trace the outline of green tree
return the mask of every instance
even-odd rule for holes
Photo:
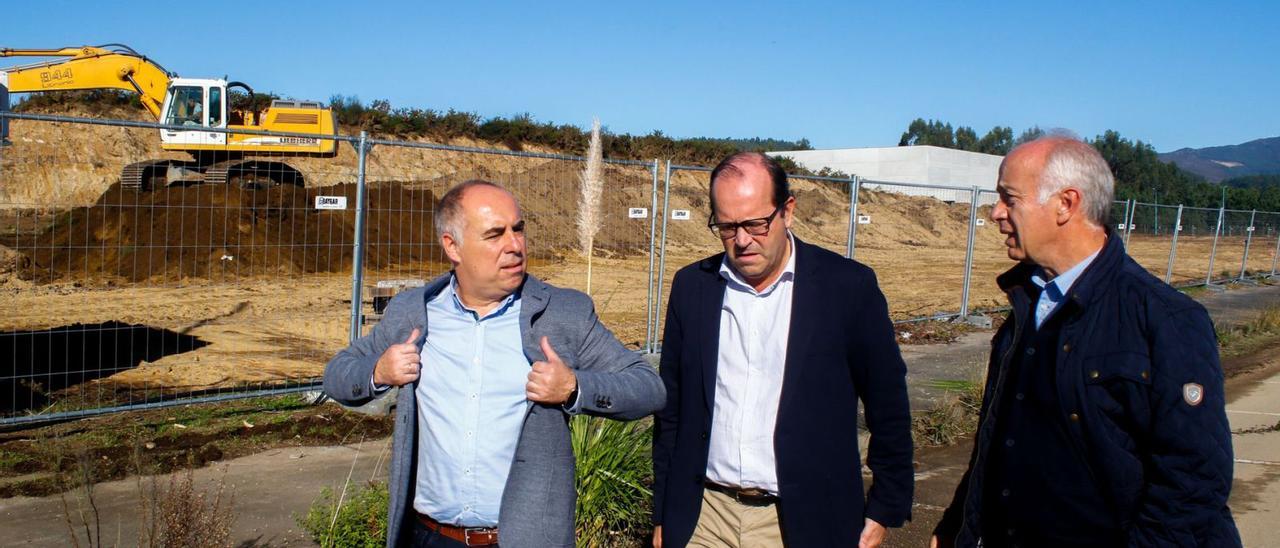
[[[955,131],[955,147],[961,150],[970,151],[978,151],[979,140],[976,133],[972,128],[965,126],[958,126]]]
[[[1013,133],[1011,128],[1007,126],[995,126],[985,135],[978,141],[977,152],[1002,156],[1007,154],[1013,148]]]
[[[956,148],[955,134],[951,124],[933,120],[927,122],[923,119],[918,118],[910,123],[907,131],[903,133],[900,139],[899,146],[929,145],[950,148]]]
[[[1012,146],[1017,146],[1044,136],[1047,133],[1037,125],[1024,130],[1014,142]]]

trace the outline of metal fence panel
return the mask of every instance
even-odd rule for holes
[[[1280,214],[1258,211],[1252,224],[1253,229],[1250,234],[1251,239],[1246,267],[1246,277],[1266,276],[1270,274],[1276,247],[1278,229],[1280,229]]]
[[[1261,276],[1271,276],[1276,274],[1277,263],[1280,263],[1280,213],[1272,212],[1258,212],[1258,218],[1254,224],[1254,247],[1255,251],[1251,253],[1249,264],[1251,269],[1257,272]]]
[[[544,153],[341,136],[337,152],[329,156],[252,155],[246,159],[213,145],[206,154],[218,163],[200,173],[189,154],[160,150],[158,132],[183,129],[131,121],[82,120],[11,114],[14,144],[0,154],[0,355],[0,425],[108,412],[315,389],[327,358],[375,322],[391,295],[449,270],[434,224],[435,202],[449,187],[477,177],[500,184],[517,196],[527,222],[529,272],[551,283],[589,292],[604,323],[632,348],[657,350],[671,281],[677,269],[724,249],[705,225],[709,209],[709,168],[607,159],[599,208],[590,212],[581,197],[583,158]],[[799,238],[875,267],[895,321],[958,316],[1006,306],[995,277],[1014,265],[999,227],[988,219],[997,193],[970,188],[796,176],[791,179],[798,206],[792,228]],[[1113,227],[1124,232],[1129,254],[1155,275],[1182,286],[1274,275],[1280,256],[1280,214],[1117,201],[1111,210]],[[201,132],[200,139],[223,143],[228,131]],[[584,227],[592,234],[590,253],[584,253]]]
[[[1208,270],[1208,259],[1214,251],[1213,243],[1217,226],[1218,210],[1213,209],[1184,207],[1181,220],[1182,229],[1178,236],[1178,246],[1170,282],[1176,286],[1204,283]]]
[[[1139,202],[1135,202],[1132,213],[1133,220],[1127,248],[1128,254],[1137,262],[1154,275],[1163,280],[1166,273],[1172,244],[1172,231],[1178,207],[1174,206],[1158,205]]]
[[[1008,303],[1007,299],[996,283],[996,278],[1016,264],[1010,257],[1006,242],[1008,237],[1000,233],[998,223],[991,221],[990,217],[992,209],[998,200],[998,194],[993,191],[980,191],[975,232],[975,245],[971,278],[971,308],[979,311],[1005,307]]]
[[[859,193],[857,259],[876,270],[880,286],[889,302],[891,316],[896,320],[918,319],[939,314],[959,314],[963,303],[969,227],[973,189],[932,188],[930,195],[919,195],[917,187],[877,182],[864,185]],[[974,231],[977,241],[990,241],[1000,236],[986,221]],[[979,308],[989,304],[987,293],[979,291],[970,295],[970,303]],[[979,208],[979,218],[985,218],[985,209]],[[983,258],[975,252],[975,262]],[[983,246],[975,245],[975,251]]]
[[[355,155],[349,147],[333,158],[256,155],[256,169],[216,171],[219,166],[245,166],[216,146],[206,152],[223,161],[201,174],[192,170],[191,155],[160,150],[159,128],[25,120],[13,120],[13,142],[0,161],[0,238],[5,266],[1,270],[0,354],[7,363],[0,375],[0,422],[21,422],[52,416],[74,416],[123,407],[151,406],[226,395],[297,390],[316,386],[325,360],[345,344],[345,310],[354,233],[348,212],[316,209],[318,196],[342,193],[355,180]],[[218,184],[197,184],[199,177],[226,179]],[[135,191],[130,182],[151,187]],[[66,146],[74,134],[76,146]]]
[[[1212,282],[1219,283],[1239,279],[1244,265],[1246,244],[1252,245],[1250,238],[1252,233],[1248,230],[1253,215],[1251,211],[1226,209],[1224,213],[1219,246],[1214,269],[1212,273]]]
[[[650,297],[646,290],[651,254],[650,235],[654,163],[604,161],[602,169],[603,185],[596,208],[588,208],[581,193],[585,161],[577,157],[437,146],[416,142],[376,141],[368,156],[366,178],[367,210],[362,309],[365,330],[375,322],[389,296],[408,286],[420,285],[452,268],[433,225],[435,203],[450,187],[470,179],[482,179],[501,185],[517,198],[525,223],[527,272],[553,285],[585,291],[594,299],[597,314],[624,344],[636,349],[646,346]],[[584,253],[584,237],[591,237],[591,254]]]
[[[659,266],[655,274],[657,279],[657,301],[655,339],[660,341],[666,318],[667,300],[675,273],[681,268],[696,261],[724,251],[721,242],[706,226],[710,210],[710,168],[672,165],[668,163],[663,179],[661,232],[659,238]],[[661,346],[655,344],[652,350],[657,351]]]

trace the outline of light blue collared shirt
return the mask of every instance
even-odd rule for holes
[[[1039,267],[1031,277],[1031,281],[1041,289],[1035,312],[1035,323],[1037,330],[1046,321],[1065,299],[1066,294],[1079,276],[1097,256],[1101,250],[1095,252],[1068,270],[1047,281],[1044,269]]]
[[[502,496],[528,406],[525,389],[531,364],[524,354],[519,321],[522,302],[516,292],[483,318],[464,306],[457,294],[456,278],[427,304],[427,336],[421,351],[422,365],[416,391],[419,441],[414,509],[442,523],[469,527],[498,525]]]

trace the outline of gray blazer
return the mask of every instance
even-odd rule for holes
[[[545,335],[562,360],[575,371],[578,384],[578,407],[580,412],[622,420],[638,419],[664,407],[665,390],[656,372],[639,355],[626,349],[598,320],[590,297],[577,291],[553,287],[529,275],[523,284],[520,323],[524,354],[532,361],[545,359],[538,342]],[[575,541],[575,461],[571,445],[567,413],[561,406],[530,403],[500,504],[500,544],[505,548],[573,546]],[[415,327],[423,327],[419,347],[426,335],[426,303],[441,290],[450,279],[448,273],[419,288],[400,293],[388,304],[384,316],[371,332],[337,354],[324,368],[324,392],[343,405],[359,406],[373,399],[371,381],[375,364],[385,349],[404,340]],[[415,512],[411,504],[416,485],[417,420],[413,383],[398,392],[389,481],[390,500],[387,546],[394,547],[410,541]]]

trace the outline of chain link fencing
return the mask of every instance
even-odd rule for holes
[[[13,144],[0,152],[0,425],[41,422],[118,411],[317,389],[327,359],[378,321],[388,300],[398,291],[421,285],[451,268],[434,227],[433,209],[441,194],[458,182],[479,177],[500,184],[516,195],[526,219],[528,271],[552,284],[588,292],[602,321],[628,346],[644,352],[658,352],[671,280],[679,268],[723,251],[722,241],[708,229],[710,168],[655,161],[604,160],[602,189],[593,208],[581,192],[585,158],[532,150],[514,150],[351,135],[324,136],[335,145],[329,154],[235,154],[226,143],[248,139],[318,139],[313,135],[182,128],[143,122],[0,113],[11,125]],[[979,188],[794,175],[791,181],[797,204],[792,229],[797,238],[875,267],[895,322],[972,317],[1007,305],[995,277],[1011,266],[1005,237],[988,218],[997,193]],[[1236,282],[1274,274],[1280,245],[1280,213],[1196,208],[1118,201],[1111,215],[1132,256],[1154,274],[1177,285]],[[195,154],[161,148],[161,132],[186,133],[203,151]]]

